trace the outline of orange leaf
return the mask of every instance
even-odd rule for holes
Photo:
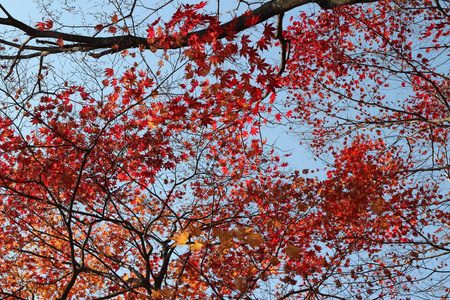
[[[56,43],[58,46],[58,47],[62,47],[61,48],[65,45],[64,44],[63,38],[59,38]]]
[[[275,266],[279,264],[280,263],[279,259],[275,256],[273,256],[270,261],[271,264]]]
[[[175,243],[171,246],[174,247],[178,245],[184,245],[188,242],[189,236],[189,232],[185,231],[180,232],[176,233],[175,233],[173,237],[169,239],[171,239],[175,241]]]
[[[203,247],[203,243],[199,242],[197,239],[195,239],[193,244],[191,244],[189,245],[190,249],[190,250],[195,251],[199,250]]]
[[[99,32],[103,30],[104,26],[100,24],[99,24],[95,26],[94,29],[95,31]]]
[[[301,257],[300,254],[300,249],[297,247],[291,244],[286,247],[285,252],[288,257],[292,259],[297,260]]]
[[[255,248],[259,247],[263,244],[263,240],[261,235],[256,233],[252,233],[247,236],[247,241],[249,245],[253,248]]]
[[[118,22],[118,17],[115,12],[114,14],[111,18],[112,23],[114,23],[114,24]]]
[[[108,32],[115,34],[117,32],[117,28],[113,26],[111,26],[108,28]]]

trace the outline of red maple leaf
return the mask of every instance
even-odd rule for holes
[[[37,29],[41,31],[45,31],[50,30],[53,26],[53,21],[49,19],[43,22],[37,22],[35,25],[36,29]]]

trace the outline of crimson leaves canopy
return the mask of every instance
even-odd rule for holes
[[[0,135],[0,294],[3,299],[447,299],[450,294],[448,265],[450,212],[448,208],[450,84],[449,64],[450,6],[447,0],[423,1],[284,1],[240,2],[234,9],[219,3],[177,3],[168,0],[149,8],[143,1],[98,1],[87,3],[39,3],[46,8],[42,16],[28,23],[15,17],[16,12],[1,6],[2,48]],[[286,131],[296,137],[298,145],[290,159],[281,142],[270,143],[271,134]],[[317,170],[309,171],[300,160],[306,147],[318,162]]]

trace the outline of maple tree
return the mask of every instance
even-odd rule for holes
[[[430,1],[280,0],[238,3],[236,8],[224,14],[220,3],[197,2],[190,4],[162,2],[150,8],[139,1],[102,1],[86,4],[44,3],[46,16],[27,25],[0,4],[4,34],[0,41],[2,109],[0,116],[0,261],[0,294],[3,299],[435,299],[448,299],[450,270],[445,263],[450,254],[448,192],[449,169],[448,142],[450,81],[449,66],[450,2],[441,0]],[[316,173],[288,162],[287,154],[265,140],[266,127],[293,132],[323,164]],[[89,15],[73,24],[64,18]]]

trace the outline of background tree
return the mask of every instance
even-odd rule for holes
[[[449,1],[328,1],[294,1],[238,2],[233,9],[222,4],[161,2],[151,7],[143,1],[110,1],[76,3],[39,1],[43,17],[27,23],[0,5],[2,12],[2,106],[0,126],[1,245],[0,294],[7,299],[448,299],[449,230],[447,142],[449,85],[448,50]],[[291,131],[327,166],[315,175],[293,163],[265,139],[268,126]]]

